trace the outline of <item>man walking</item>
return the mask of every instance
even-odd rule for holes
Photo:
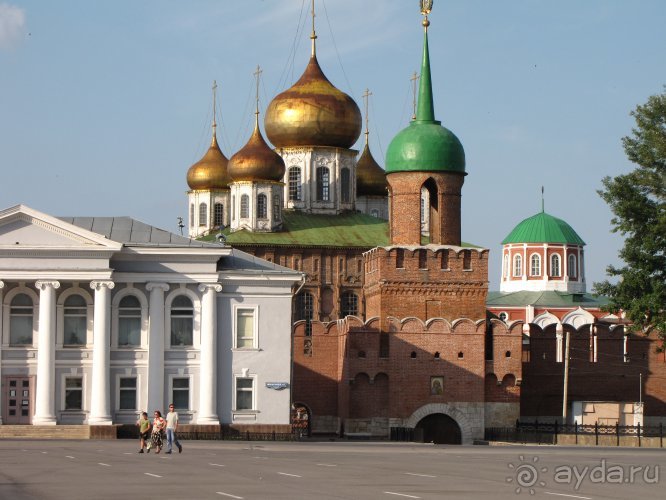
[[[172,402],[169,406],[169,411],[166,417],[167,424],[166,425],[167,447],[166,454],[171,454],[173,445],[174,443],[177,447],[180,454],[182,451],[182,447],[178,440],[176,436],[176,432],[178,425],[178,413],[174,411],[174,406]]]

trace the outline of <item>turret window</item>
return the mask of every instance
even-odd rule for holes
[[[219,227],[223,225],[224,221],[223,217],[224,209],[223,204],[217,202],[214,206],[214,226]]]
[[[577,274],[576,256],[572,254],[568,256],[568,277],[574,279],[576,278]]]
[[[316,171],[317,200],[318,201],[329,201],[330,197],[330,176],[329,169],[325,167],[319,167]]]
[[[557,254],[555,254],[551,256],[551,273],[550,273],[552,277],[560,277],[561,275],[560,256]]]
[[[533,254],[530,259],[530,275],[533,276],[540,276],[541,274],[541,257],[537,254]]]
[[[347,168],[341,168],[341,199],[342,203],[350,203],[350,170]]]
[[[259,194],[257,197],[257,218],[262,219],[267,219],[267,199],[265,194]]]
[[[245,194],[241,196],[240,203],[240,218],[248,218],[249,216],[249,196]]]
[[[522,256],[520,255],[515,255],[514,257],[513,274],[514,277],[518,277],[522,276]]]
[[[208,210],[207,204],[202,202],[199,206],[199,226],[207,226],[208,220],[207,214]]]
[[[301,190],[301,169],[298,167],[291,167],[289,170],[289,174],[288,178],[289,182],[289,201],[302,201]]]

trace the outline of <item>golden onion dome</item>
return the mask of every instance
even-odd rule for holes
[[[282,157],[273,151],[266,142],[260,132],[257,119],[253,133],[246,145],[239,151],[230,158],[228,165],[228,169],[229,175],[233,181],[259,181],[263,180],[272,181],[281,181],[285,173],[285,165]]]
[[[356,142],[360,134],[362,125],[360,109],[352,98],[332,85],[322,71],[313,50],[312,55],[303,75],[292,87],[275,97],[268,107],[265,119],[265,129],[268,138],[275,147],[306,146],[323,146],[349,148]]]
[[[211,189],[227,189],[231,180],[228,174],[228,160],[220,150],[215,134],[213,134],[211,145],[203,158],[189,168],[187,174],[187,182],[190,188],[194,190]]]
[[[357,196],[387,196],[387,189],[388,185],[385,172],[377,163],[371,153],[367,142],[357,162],[356,170],[357,188]]]

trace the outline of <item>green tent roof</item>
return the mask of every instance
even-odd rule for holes
[[[590,294],[579,294],[555,291],[533,291],[499,292],[495,291],[493,292],[488,292],[486,305],[490,307],[518,307],[530,305],[541,307],[600,307],[606,305],[609,299],[604,296],[598,296]]]
[[[585,245],[585,243],[569,224],[562,220],[552,216],[542,211],[535,215],[520,222],[502,242],[502,244],[517,243],[557,243],[566,244]]]

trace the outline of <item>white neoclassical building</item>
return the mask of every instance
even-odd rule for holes
[[[219,244],[204,243],[170,233],[127,217],[91,217],[57,218],[19,204],[0,212],[0,373],[2,385],[0,404],[1,424],[94,424],[133,423],[139,411],[164,410],[171,401],[177,406],[182,422],[199,425],[242,424],[267,428],[289,425],[290,401],[290,337],[292,289],[301,281],[301,274]]]

